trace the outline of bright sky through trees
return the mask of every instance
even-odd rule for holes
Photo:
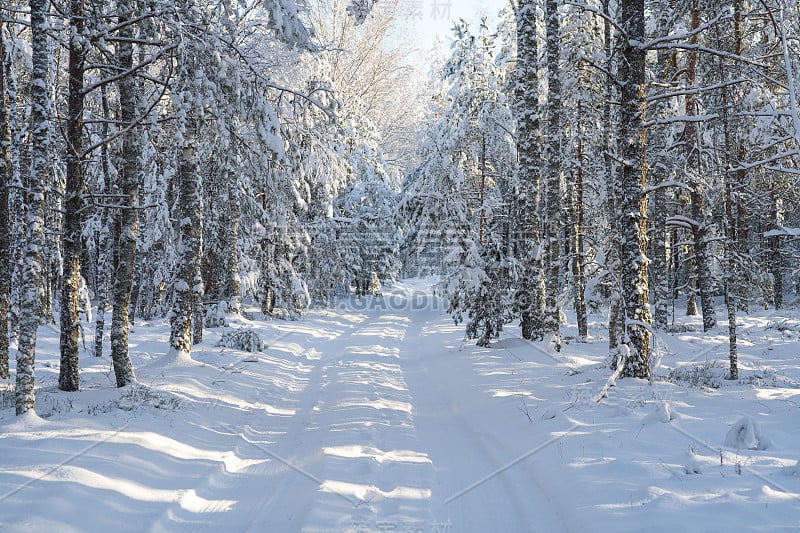
[[[410,28],[418,38],[417,45],[422,52],[432,51],[437,56],[445,56],[449,49],[454,21],[462,18],[472,24],[477,24],[483,14],[488,15],[492,28],[497,20],[497,14],[507,5],[508,0],[461,1],[453,0],[401,0],[402,9],[401,16],[407,21]]]

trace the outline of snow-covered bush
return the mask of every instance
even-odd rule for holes
[[[737,421],[730,429],[727,434],[724,443],[725,446],[738,449],[765,450],[771,447],[772,443],[763,433],[755,421],[751,417],[744,416]]]
[[[216,346],[232,348],[243,351],[252,352],[261,352],[265,347],[258,333],[251,329],[237,329],[223,334]]]

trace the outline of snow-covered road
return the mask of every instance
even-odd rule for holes
[[[305,381],[294,402],[294,413],[278,433],[270,413],[251,412],[243,425],[224,424],[225,430],[239,438],[238,453],[264,458],[215,490],[207,482],[204,496],[211,501],[228,501],[232,493],[237,495],[236,513],[222,507],[207,507],[205,525],[182,515],[180,504],[160,517],[155,530],[187,529],[271,531],[442,531],[524,531],[535,530],[565,531],[555,506],[535,481],[534,460],[526,458],[509,468],[503,468],[536,445],[537,441],[510,443],[502,435],[516,434],[527,421],[514,409],[508,417],[491,415],[495,404],[493,392],[476,385],[474,360],[466,356],[452,340],[461,338],[439,301],[415,309],[410,292],[399,291],[383,299],[355,302],[358,311],[346,308],[333,312],[315,312],[314,325],[324,335],[304,340]],[[296,334],[284,337],[275,344],[291,343]],[[443,339],[451,343],[443,352]]]
[[[601,321],[594,322],[590,343],[567,342],[561,355],[519,339],[513,330],[488,349],[463,342],[463,325],[454,325],[440,300],[430,296],[429,283],[397,283],[383,298],[349,299],[334,309],[312,310],[299,322],[236,320],[230,327],[253,329],[268,343],[263,352],[254,354],[215,346],[223,330],[211,330],[189,360],[163,355],[168,331],[165,323],[137,324],[132,334],[132,352],[141,385],[124,391],[113,388],[108,359],[84,356],[80,393],[56,391],[58,330],[46,325],[39,332],[37,416],[14,418],[8,392],[0,396],[0,531],[70,531],[437,532],[621,531],[726,530],[796,530],[800,523],[800,464],[796,444],[799,435],[800,373],[796,349],[800,320],[787,314],[777,335],[770,319],[752,317],[747,344],[742,346],[743,380],[720,388],[694,385],[696,373],[655,381],[623,380],[600,405],[591,400],[608,377]],[[664,336],[664,362],[680,370],[679,353],[695,373],[696,357],[708,357],[725,337],[722,325],[718,333]],[[758,449],[731,447],[729,432],[744,422],[758,423]],[[714,379],[711,366],[701,378]]]

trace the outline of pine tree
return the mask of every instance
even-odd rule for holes
[[[80,388],[78,352],[80,320],[81,253],[83,216],[84,162],[83,121],[85,93],[84,88],[85,61],[88,44],[85,33],[85,8],[83,0],[70,0],[69,23],[69,57],[68,74],[69,80],[67,128],[67,168],[64,195],[64,210],[61,240],[63,270],[60,297],[60,347],[61,353],[59,377],[59,389],[67,391],[76,391]]]
[[[647,257],[646,212],[647,199],[644,190],[647,185],[645,110],[645,64],[644,33],[645,13],[643,0],[621,0],[619,25],[624,35],[617,42],[619,59],[617,63],[617,74],[621,88],[621,100],[620,119],[622,135],[620,143],[621,168],[615,177],[614,190],[616,194],[619,221],[621,285],[626,338],[622,339],[620,355],[624,360],[624,376],[646,378],[650,376],[649,358],[650,352],[650,323],[648,261]]]

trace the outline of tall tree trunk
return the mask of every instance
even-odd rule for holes
[[[781,237],[777,235],[773,235],[767,239],[767,245],[769,252],[769,257],[768,262],[772,278],[772,302],[775,309],[781,309],[783,306],[783,261],[781,247]],[[769,220],[768,229],[776,230],[781,227],[780,214],[777,197],[773,184],[770,189]]]
[[[578,340],[585,341],[588,337],[588,325],[587,308],[585,296],[586,284],[586,278],[584,258],[585,240],[584,171],[583,165],[584,155],[584,129],[582,119],[582,104],[579,100],[577,114],[578,118],[577,133],[577,166],[571,199],[572,206],[571,211],[572,224],[571,235],[572,258],[571,265],[574,289],[573,301],[576,313],[576,318],[578,330]]]
[[[670,299],[669,282],[669,270],[667,254],[667,213],[666,190],[663,186],[654,191],[653,203],[652,242],[653,259],[651,268],[654,292],[654,328],[661,330],[667,329],[668,321],[668,303]]]
[[[736,150],[734,139],[738,139],[736,129],[730,118],[736,104],[735,97],[731,98],[733,89],[727,86],[722,89],[722,121],[725,150],[723,181],[725,192],[724,212],[725,230],[724,263],[726,267],[725,300],[728,319],[729,347],[729,380],[737,380],[739,376],[738,365],[737,315],[738,301],[742,294],[738,259],[742,250],[737,234],[739,224],[734,213],[735,203],[733,188],[743,181],[742,171],[733,169],[741,166],[741,158],[744,154],[742,145]],[[743,51],[743,34],[741,22],[742,5],[740,0],[734,0],[734,40],[732,52],[739,57]],[[727,80],[724,60],[719,60],[720,79],[724,84]],[[717,40],[721,40],[718,33]]]
[[[198,318],[195,309],[199,295],[201,301],[203,287],[201,274],[202,260],[202,228],[201,209],[202,205],[200,175],[197,147],[197,117],[189,115],[183,136],[183,142],[177,177],[179,189],[177,209],[179,224],[180,239],[178,250],[177,275],[175,281],[175,298],[170,321],[171,328],[170,347],[178,353],[190,354],[192,344],[193,320]],[[195,325],[194,331],[203,326]]]
[[[515,95],[514,112],[516,117],[518,137],[517,142],[518,161],[516,169],[516,181],[519,187],[520,247],[520,258],[523,268],[520,285],[515,298],[515,305],[521,316],[521,332],[524,339],[541,339],[543,335],[544,307],[544,286],[542,276],[541,228],[538,214],[540,199],[541,177],[541,164],[539,114],[538,52],[536,20],[536,2],[529,0],[520,0],[516,9],[518,59],[515,72]]]
[[[45,182],[49,160],[49,139],[50,103],[47,87],[50,58],[47,33],[48,29],[47,18],[49,4],[47,0],[30,0],[32,67],[30,92],[31,102],[31,159],[26,202],[28,208],[26,219],[26,243],[24,251],[20,308],[15,399],[16,414],[21,415],[35,408],[34,384],[34,367],[37,333],[40,320],[40,308],[42,296],[42,248],[44,240],[44,216]]]
[[[27,189],[22,182],[22,171],[20,163],[21,157],[20,148],[24,143],[24,133],[21,129],[17,117],[17,83],[11,63],[11,59],[7,49],[5,58],[1,66],[4,70],[4,76],[6,88],[5,95],[8,100],[7,112],[10,144],[9,150],[10,164],[10,188],[7,188],[9,203],[9,238],[10,244],[9,255],[10,297],[8,315],[9,338],[18,339],[20,319],[19,321],[21,289],[23,285],[21,281],[25,238],[12,238],[12,236],[23,236],[26,231],[24,211],[25,211]],[[9,345],[9,364],[11,349]]]
[[[13,174],[11,150],[10,105],[6,88],[6,54],[5,41],[3,33],[3,22],[0,18],[0,379],[8,379],[10,374],[9,361],[9,312],[11,292],[11,231],[10,220],[9,189],[13,179]]]
[[[686,316],[697,316],[699,313],[697,302],[698,284],[697,277],[697,269],[695,260],[694,249],[690,250],[687,248],[686,258],[684,266],[686,281],[685,285],[686,287],[687,300],[686,305]]]
[[[696,279],[701,301],[704,332],[716,327],[716,316],[713,300],[713,288],[707,239],[708,230],[705,211],[705,190],[700,179],[700,142],[697,130],[697,123],[690,118],[698,116],[698,101],[691,91],[696,85],[697,51],[689,50],[686,71],[687,85],[690,90],[685,98],[686,114],[690,119],[686,122],[683,133],[683,137],[687,154],[686,161],[691,199],[692,227],[694,246],[694,262]],[[696,31],[700,24],[700,9],[697,0],[692,0],[691,17],[691,29]],[[695,33],[689,40],[689,45],[697,45],[699,37]]]
[[[624,376],[631,377],[648,378],[650,374],[649,362],[650,350],[650,318],[646,222],[647,197],[644,190],[647,184],[645,109],[645,50],[637,44],[645,41],[644,22],[644,0],[622,0],[620,23],[628,38],[618,40],[619,51],[618,74],[621,84],[621,129],[623,136],[620,140],[621,169],[617,174],[616,192],[620,222],[621,252],[621,280],[627,350],[625,354]]]
[[[83,192],[84,183],[83,170],[84,60],[85,56],[84,15],[84,0],[70,0],[70,31],[68,77],[67,169],[64,196],[64,210],[61,240],[63,263],[63,274],[60,296],[60,358],[59,389],[66,391],[79,391],[79,324],[81,271]]]
[[[653,289],[653,306],[654,310],[653,323],[655,329],[663,331],[668,327],[671,279],[674,274],[671,270],[668,256],[668,188],[660,185],[653,193],[651,224],[651,260],[650,272]],[[674,167],[674,157],[668,152],[669,132],[657,128],[654,132],[654,144],[660,148],[654,155],[651,170],[651,182],[657,184],[670,180]],[[657,50],[657,68],[661,80],[674,80],[674,73],[677,69],[676,58],[677,52],[669,50]],[[661,7],[662,13],[656,13],[656,35],[668,35],[673,31],[675,23],[674,18],[674,0],[670,0]],[[669,102],[659,101],[654,113],[659,114],[668,106]],[[675,243],[670,243],[669,250],[676,256]]]
[[[241,283],[239,273],[239,265],[240,255],[238,242],[241,217],[241,211],[238,200],[236,182],[235,178],[229,176],[226,183],[227,191],[226,197],[229,214],[229,224],[226,230],[227,236],[225,245],[227,246],[224,291],[224,296],[228,304],[228,310],[232,313],[239,313],[241,308]]]
[[[561,122],[561,84],[559,63],[560,59],[560,20],[557,0],[545,0],[546,20],[546,54],[548,87],[547,108],[547,132],[545,146],[545,158],[547,167],[546,190],[546,235],[544,259],[545,303],[545,312],[544,329],[546,334],[551,335],[551,343],[556,350],[560,350],[561,343],[559,330],[560,316],[559,302],[561,266],[560,238],[561,194],[562,143]]]
[[[121,196],[121,208],[118,217],[118,232],[117,236],[112,297],[111,354],[117,386],[124,387],[135,382],[135,374],[128,350],[129,318],[132,284],[134,271],[136,244],[138,237],[138,194],[141,148],[137,128],[133,126],[138,113],[137,81],[132,73],[120,80],[118,84],[121,120],[123,125],[130,128],[122,137],[122,168],[118,179]],[[131,0],[125,0],[118,3],[117,7],[119,23],[124,25],[120,32],[120,41],[118,51],[118,61],[122,70],[131,70],[133,63],[133,50],[134,26],[129,22],[134,18],[135,2]]]
[[[618,200],[615,190],[616,184],[613,144],[614,132],[618,129],[612,109],[612,101],[619,99],[614,90],[616,80],[612,78],[614,53],[616,46],[611,21],[615,15],[611,13],[611,0],[602,0],[604,27],[604,45],[607,82],[604,89],[603,118],[603,141],[604,163],[603,168],[605,177],[607,200],[607,216],[612,237],[606,260],[606,266],[611,279],[608,331],[609,329],[609,349],[614,369],[618,366],[619,345],[624,342],[624,313],[620,310],[622,303],[621,296],[620,263],[621,252],[619,239]]]
[[[114,243],[113,233],[114,219],[110,217],[107,209],[103,209],[103,216],[105,220],[104,228],[97,237],[97,254],[95,258],[97,274],[96,315],[94,353],[96,357],[103,357],[103,342],[105,326],[105,315],[108,303],[109,291],[109,281],[113,279],[113,273],[114,267],[113,263]],[[101,148],[100,158],[105,194],[110,194],[112,189],[108,146],[106,142]],[[106,85],[102,85],[101,90],[101,101],[104,122],[102,129],[103,138],[109,138],[109,128],[108,123],[111,119]]]

